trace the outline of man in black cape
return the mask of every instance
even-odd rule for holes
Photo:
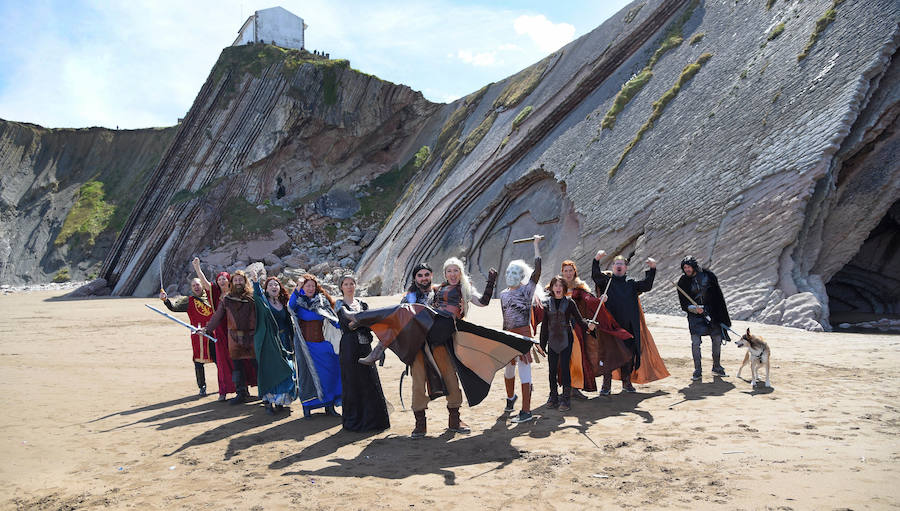
[[[728,376],[720,362],[720,354],[724,331],[722,325],[732,326],[723,295],[716,276],[713,272],[701,268],[694,256],[687,255],[681,262],[682,275],[677,284],[681,291],[677,291],[682,310],[686,311],[691,336],[694,367],[693,380],[700,380],[702,375],[701,368],[701,336],[709,335],[712,343],[713,375],[723,377]],[[682,291],[690,296],[696,304],[692,304]]]
[[[628,263],[622,255],[616,256],[613,261],[611,275],[605,273],[601,270],[599,260],[607,254],[601,249],[596,255],[592,264],[592,278],[596,287],[596,293],[619,325],[632,335],[632,339],[623,341],[633,355],[621,369],[623,390],[627,392],[635,392],[631,379],[631,372],[640,367],[641,341],[640,307],[637,295],[651,290],[656,272],[656,260],[647,258],[648,267],[642,280],[635,280],[626,276]],[[607,371],[603,377],[600,395],[609,395],[612,375]]]

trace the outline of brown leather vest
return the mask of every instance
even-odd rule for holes
[[[454,285],[444,284],[434,293],[434,309],[438,312],[444,315],[451,315],[457,319],[462,318],[462,296],[460,284]]]

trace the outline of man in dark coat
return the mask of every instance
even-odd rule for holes
[[[691,380],[701,380],[701,354],[700,350],[701,336],[709,335],[712,343],[713,375],[723,377],[728,376],[720,362],[720,355],[723,338],[723,325],[732,326],[723,295],[714,272],[702,269],[696,259],[689,255],[680,262],[683,274],[678,281],[678,287],[692,298],[697,305],[692,304],[682,292],[676,291],[682,308],[687,314],[692,344],[692,354],[695,369]]]
[[[623,341],[634,356],[621,368],[623,390],[627,392],[636,392],[630,380],[632,371],[640,367],[641,346],[640,331],[640,313],[638,295],[651,290],[656,272],[656,261],[652,258],[647,259],[648,268],[642,280],[635,280],[627,277],[627,261],[620,255],[615,257],[612,266],[612,275],[605,273],[601,270],[599,261],[607,254],[601,249],[595,256],[592,266],[592,278],[596,287],[596,293],[619,325],[632,335],[632,339]],[[604,373],[601,395],[609,395],[611,386],[611,372]],[[609,283],[608,290],[604,293]]]

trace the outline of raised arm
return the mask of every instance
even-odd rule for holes
[[[496,279],[498,274],[496,269],[490,268],[485,289],[481,296],[473,296],[470,300],[470,302],[478,306],[486,306],[489,304],[495,288]]]
[[[641,281],[636,281],[636,289],[638,293],[646,292],[651,290],[656,273],[656,260],[652,258],[647,259],[648,268],[645,272],[645,276]]]
[[[202,286],[207,292],[211,299],[211,283],[210,283],[201,269],[200,265],[200,261],[198,257],[195,257],[192,261],[192,265],[198,278],[201,282]]]
[[[540,240],[544,238],[543,236],[539,235],[534,235],[534,263],[533,265],[534,269],[530,278],[530,281],[537,285],[540,279],[542,268],[541,264],[542,262],[540,254],[539,245]]]
[[[168,309],[173,312],[188,312],[188,302],[189,298],[184,296],[175,299],[174,303],[163,290],[160,294],[160,298]]]
[[[602,272],[599,260],[607,254],[604,250],[599,250],[592,261],[592,279],[595,285],[598,296],[601,294],[601,290],[605,289],[608,279],[612,277]]]

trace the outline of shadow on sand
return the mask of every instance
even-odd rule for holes
[[[735,389],[735,385],[716,375],[711,382],[693,381],[687,386],[678,390],[679,393],[683,395],[683,399],[669,406],[670,409],[675,406],[685,402],[700,400],[710,397],[715,397],[722,396],[726,393]]]
[[[491,463],[496,465],[475,477],[504,468],[518,458],[533,456],[530,452],[512,447],[512,440],[517,437],[545,438],[556,432],[571,428],[577,429],[595,448],[603,448],[586,434],[589,428],[605,418],[635,413],[645,422],[654,422],[649,412],[637,408],[646,399],[667,395],[663,390],[650,393],[628,393],[573,402],[572,410],[564,413],[539,407],[534,409],[536,419],[531,422],[514,425],[507,423],[507,414],[500,415],[490,428],[478,433],[462,435],[442,430],[446,416],[436,411],[429,423],[430,431],[444,431],[438,435],[415,440],[393,435],[371,440],[355,458],[331,458],[326,461],[335,464],[318,470],[297,469],[284,472],[285,476],[305,475],[310,476],[350,477],[376,476],[388,479],[402,479],[413,475],[434,474],[442,476],[446,485],[455,485],[457,477],[452,468]],[[268,466],[272,469],[282,470],[306,461],[329,456],[345,446],[368,436],[342,431],[303,448],[300,452],[275,461]],[[567,416],[578,418],[578,425],[564,425]]]

